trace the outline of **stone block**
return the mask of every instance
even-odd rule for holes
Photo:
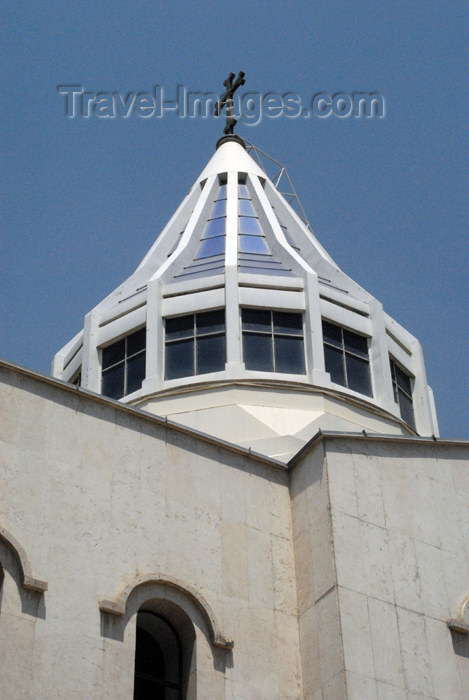
[[[262,531],[252,527],[247,527],[248,572],[249,600],[251,605],[258,605],[273,609],[274,605],[273,576],[271,554],[271,539],[268,531]]]
[[[248,600],[248,562],[246,529],[246,525],[237,521],[233,521],[225,519],[221,522],[221,546],[222,568],[222,583],[224,595],[244,600]]]
[[[391,566],[387,532],[384,528],[365,522],[360,522],[360,532],[363,560],[363,572],[366,584],[366,589],[369,595],[376,598],[390,602],[394,600],[394,594],[392,582]]]
[[[414,540],[406,535],[396,531],[389,531],[388,536],[392,578],[395,600],[397,605],[419,613],[423,613],[423,607],[421,587],[422,583],[415,550]]]
[[[449,618],[451,614],[448,602],[448,595],[445,580],[445,575],[442,560],[442,553],[440,548],[416,540],[415,545],[421,584],[422,602],[425,614],[429,616],[442,620]]]
[[[411,537],[413,536],[412,519],[412,514],[413,506],[409,500],[405,468],[405,458],[392,460],[392,464],[387,460],[380,461],[379,468],[384,512],[388,531],[396,531]]]
[[[316,603],[317,617],[317,631],[322,684],[324,684],[337,674],[344,670],[344,655],[340,623],[337,595],[336,589],[333,589]]]
[[[316,606],[312,605],[309,609],[299,616],[299,633],[301,657],[303,688],[304,695],[309,698],[313,696],[320,688],[322,684],[321,670],[319,652],[319,644],[317,626],[317,613]]]
[[[336,571],[338,585],[355,590],[362,593],[366,592],[366,581],[364,577],[363,564],[363,557],[361,541],[361,524],[358,519],[338,512],[332,512],[332,524]]]
[[[296,588],[295,565],[293,549],[291,540],[273,535],[271,535],[271,545],[272,561],[274,604],[276,610],[289,614],[297,615],[297,597]]]
[[[437,502],[434,498],[433,487],[433,482],[423,474],[407,468],[406,473],[406,478],[408,489],[408,496],[412,506],[410,515],[412,524],[413,536],[420,541],[436,546],[440,546],[440,541],[438,533],[437,520],[434,513],[437,513]]]
[[[386,683],[377,680],[377,696],[378,700],[407,700],[407,695],[406,691],[393,685]]]
[[[401,608],[397,608],[398,626],[406,687],[407,691],[423,694],[430,697],[434,696],[432,675],[429,652],[426,636],[425,621],[424,616]]]
[[[405,689],[405,684],[402,665],[399,633],[397,623],[396,610],[394,605],[369,597],[368,604],[374,663],[376,679],[400,688]]]
[[[288,615],[276,610],[275,615],[275,625],[277,641],[276,651],[277,653],[277,667],[279,691],[279,695],[283,697],[302,698],[302,682],[301,663],[299,651],[299,642],[298,619],[296,615]]]
[[[462,686],[458,667],[457,658],[453,647],[451,634],[448,629],[447,625],[443,622],[427,617],[426,622],[426,629],[431,665],[434,690],[436,698],[444,698],[444,700],[458,700],[464,697],[464,692],[468,690],[468,686]]]
[[[376,680],[360,674],[347,671],[346,673],[347,691],[347,700],[376,700],[377,696],[377,691]]]
[[[357,499],[357,514],[360,519],[384,528],[386,524],[382,493],[380,472],[377,458],[358,455],[352,455],[356,485]]]
[[[324,683],[322,691],[323,693],[323,700],[348,700],[347,696],[346,679],[345,672],[340,672],[335,675]]]
[[[363,675],[373,678],[375,674],[374,668],[367,599],[365,595],[340,587],[338,588],[339,610],[343,644],[345,669]]]
[[[336,567],[336,562],[334,557],[332,527],[330,512],[327,509],[323,514],[319,515],[312,520],[310,526],[309,534],[311,545],[312,565],[314,598],[317,600],[335,585],[337,580]]]
[[[357,496],[353,463],[351,458],[340,453],[334,454],[328,455],[327,466],[327,472],[329,484],[329,491],[330,503],[332,508],[346,514],[356,517],[358,517]]]
[[[294,546],[296,574],[297,600],[298,610],[300,614],[311,606],[316,599],[313,578],[313,553],[311,544],[309,528],[301,531],[294,541]]]

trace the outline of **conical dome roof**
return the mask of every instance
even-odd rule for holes
[[[141,407],[234,442],[286,459],[320,428],[350,431],[361,429],[386,433],[437,434],[435,414],[418,341],[382,311],[381,304],[340,270],[309,229],[236,137],[224,139],[135,272],[86,316],[84,329],[54,357],[53,374],[68,381],[80,381],[82,387]]]

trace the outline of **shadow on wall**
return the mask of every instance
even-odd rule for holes
[[[462,634],[452,630],[451,634],[454,652],[459,656],[469,659],[469,634]]]
[[[21,603],[21,610],[23,614],[42,619],[46,619],[46,607],[43,593],[36,591],[26,589],[23,584],[23,573],[19,564],[17,557],[6,543],[0,540],[0,610],[2,609],[4,590],[4,583],[5,573],[9,575],[16,586]]]
[[[127,625],[132,618],[136,618],[137,614],[142,611],[148,611],[164,617],[173,625],[182,642],[185,647],[192,647],[196,640],[196,628],[204,635],[208,642],[212,652],[214,668],[223,672],[233,666],[232,642],[224,638],[215,619],[211,610],[208,613],[189,591],[187,593],[170,584],[154,581],[142,582],[133,589],[125,602],[125,610],[120,614],[113,614],[103,608],[103,604],[112,601],[101,601],[101,636],[123,643]]]

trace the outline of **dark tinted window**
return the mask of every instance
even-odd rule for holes
[[[371,378],[370,373],[367,338],[324,320],[322,324],[326,372],[330,373],[331,381],[368,396],[372,396]]]
[[[179,700],[183,697],[182,680],[182,646],[175,628],[162,616],[149,612],[139,612],[137,618],[135,655],[134,700]]]
[[[102,354],[102,368],[105,369],[125,359],[125,339],[122,339],[103,349]]]
[[[415,431],[415,422],[412,397],[412,382],[413,378],[408,374],[391,358],[390,363],[391,373],[393,386],[394,398],[396,402],[399,406],[402,419],[410,425]]]
[[[166,320],[165,367],[165,379],[173,379],[188,376],[220,371],[224,370],[226,359],[225,323],[225,310],[216,310]]]
[[[305,367],[302,314],[254,309],[242,309],[243,346],[243,357],[246,368],[250,370],[284,373],[299,374],[305,374]]]
[[[146,341],[146,327],[135,332],[102,349],[102,383],[101,388],[102,394],[114,399],[118,399],[140,389],[145,375]]]

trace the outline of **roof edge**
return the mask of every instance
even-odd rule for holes
[[[18,374],[76,395],[109,407],[141,419],[158,426],[171,429],[175,432],[191,436],[197,439],[241,456],[245,456],[258,462],[283,470],[287,470],[286,463],[254,451],[249,448],[245,448],[178,423],[168,418],[159,416],[96,393],[42,373],[5,360],[0,359],[0,368],[9,372]]]
[[[359,432],[324,431],[320,430],[287,462],[288,468],[294,467],[305,455],[309,451],[321,443],[327,440],[340,440],[365,441],[405,444],[433,445],[440,447],[451,447],[460,446],[469,448],[469,439],[446,438],[442,438],[434,436],[426,437],[407,435],[393,435],[368,432],[365,429]]]

